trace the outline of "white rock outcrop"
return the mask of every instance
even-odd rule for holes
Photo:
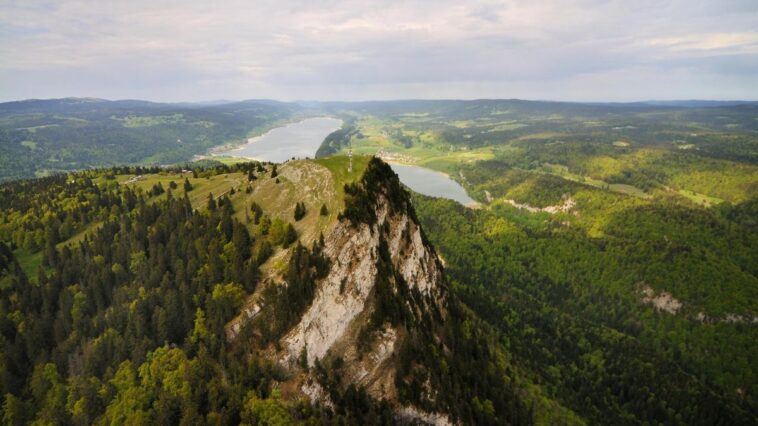
[[[656,293],[654,289],[646,285],[642,285],[642,290],[643,296],[642,300],[644,303],[653,305],[656,310],[666,312],[675,315],[681,309],[682,305],[681,301],[673,297],[670,293],[663,291]]]
[[[356,230],[346,222],[337,224],[325,241],[325,254],[331,261],[330,269],[326,278],[319,282],[313,302],[304,314],[301,320],[282,341],[291,359],[295,359],[306,347],[308,364],[312,366],[316,358],[322,358],[326,353],[345,332],[354,319],[364,310],[366,302],[373,287],[377,271],[375,249],[379,244],[379,232],[374,232],[366,225],[362,225]],[[385,210],[379,213],[382,220],[386,214]]]
[[[442,273],[436,255],[424,244],[419,226],[405,213],[390,215],[387,202],[383,197],[377,204],[377,222],[372,226],[361,224],[356,228],[347,221],[339,222],[325,239],[325,254],[331,262],[328,275],[318,283],[314,300],[299,322],[282,341],[289,360],[295,360],[305,348],[309,365],[313,365],[314,360],[323,358],[327,353],[348,331],[353,323],[366,308],[368,299],[375,285],[377,270],[376,265],[382,229],[389,229],[385,237],[394,265],[410,288],[416,288],[424,297],[440,298],[438,286]]]

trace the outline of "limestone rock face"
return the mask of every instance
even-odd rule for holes
[[[368,348],[359,348],[359,334],[367,325],[374,308],[374,298],[379,270],[377,266],[381,244],[385,244],[394,270],[404,281],[413,297],[408,300],[402,300],[415,315],[421,316],[430,311],[443,312],[447,291],[444,283],[441,264],[434,250],[426,244],[414,214],[407,211],[393,211],[387,198],[381,194],[376,201],[376,222],[371,225],[363,223],[355,225],[346,220],[339,221],[324,239],[324,253],[330,261],[330,268],[327,276],[318,282],[313,301],[300,320],[281,340],[280,363],[294,369],[302,353],[306,353],[309,366],[330,356],[338,356],[344,359],[346,382],[364,386],[374,398],[393,400],[396,396],[394,359],[407,331],[401,326],[394,327],[387,323],[375,332]],[[305,381],[300,390],[311,399],[329,405],[328,395],[312,381]],[[445,420],[436,423],[445,423],[447,418],[437,413],[422,413],[415,409],[404,409],[403,416],[407,418],[418,412],[420,421]]]
[[[284,339],[284,345],[290,357],[296,358],[306,346],[309,366],[317,358],[323,358],[326,353],[346,331],[360,313],[364,311],[367,300],[373,288],[377,271],[375,257],[375,250],[379,243],[379,234],[371,231],[368,225],[363,225],[357,230],[353,229],[348,222],[340,222],[325,240],[325,253],[332,263],[328,276],[319,283],[314,300],[297,325]]]
[[[360,325],[355,322],[365,320],[361,315],[367,311],[369,298],[374,288],[378,271],[376,265],[381,237],[386,240],[393,264],[410,288],[418,290],[425,300],[441,303],[445,291],[440,285],[442,278],[441,266],[434,252],[424,244],[420,228],[407,212],[391,214],[386,200],[380,199],[377,203],[377,221],[374,225],[362,224],[355,227],[347,220],[340,221],[325,239],[325,253],[331,262],[330,270],[326,278],[319,282],[313,302],[300,321],[282,341],[288,357],[294,359],[306,348],[308,362],[311,366],[316,358],[320,359],[343,338]],[[386,352],[386,342],[377,350]],[[392,341],[396,333],[386,332],[393,336]]]

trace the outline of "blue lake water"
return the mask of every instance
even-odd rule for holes
[[[390,164],[392,168],[398,175],[402,183],[414,191],[428,196],[451,199],[465,205],[471,205],[476,204],[476,201],[469,197],[464,188],[457,182],[453,180],[446,174],[429,169],[417,166],[396,164]]]
[[[241,146],[224,152],[216,153],[216,155],[240,157],[264,161],[281,163],[294,157],[302,159],[308,157],[313,158],[320,145],[328,135],[342,126],[342,120],[326,117],[317,117],[275,128],[260,136],[249,139],[248,143]]]
[[[323,141],[328,135],[342,126],[342,120],[328,117],[317,117],[275,128],[260,136],[249,139],[248,143],[236,148],[215,154],[217,155],[239,157],[279,163],[286,161],[292,158],[314,158],[316,152]],[[451,199],[465,205],[471,205],[477,202],[469,197],[463,187],[444,173],[421,167],[409,165],[391,164],[392,168],[398,175],[402,183],[418,193],[430,196]]]

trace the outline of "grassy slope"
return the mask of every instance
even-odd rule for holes
[[[36,282],[37,278],[38,270],[42,263],[42,251],[34,252],[30,252],[27,250],[19,249],[13,252],[14,254],[24,272],[31,282]]]
[[[189,198],[194,208],[205,210],[210,193],[215,198],[229,194],[232,188],[236,192],[230,197],[235,208],[237,218],[245,224],[246,220],[245,212],[254,200],[273,218],[279,218],[294,225],[304,243],[310,244],[334,222],[343,205],[343,185],[360,177],[368,161],[368,157],[354,156],[354,171],[347,174],[347,158],[338,156],[312,161],[295,161],[279,166],[279,185],[270,176],[270,165],[265,173],[260,174],[259,179],[249,184],[254,191],[248,195],[245,191],[248,184],[245,174],[233,173],[205,177],[193,178],[191,173],[165,173],[145,175],[142,179],[126,184],[135,175],[117,175],[114,184],[99,177],[98,183],[102,185],[115,184],[132,186],[146,192],[159,182],[166,191],[172,181],[178,185],[172,192],[175,197],[184,197],[183,183],[186,177],[194,187],[189,193]],[[42,259],[42,253],[18,250],[14,253],[30,280],[36,280],[37,271]],[[92,223],[67,240],[58,244],[59,249],[65,245],[73,246],[82,241],[84,237],[99,228],[99,223]],[[299,200],[306,204],[307,214],[301,221],[295,222],[293,217],[294,207]],[[325,218],[319,215],[321,204],[326,204],[329,213]],[[164,194],[153,197],[152,202],[168,197]]]

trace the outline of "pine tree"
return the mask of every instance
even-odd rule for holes
[[[212,212],[216,210],[217,205],[215,199],[214,201],[213,194],[209,192],[207,206],[208,210]]]
[[[292,243],[296,241],[298,237],[296,231],[292,225],[292,224],[288,223],[285,228],[283,242],[283,247],[287,247]]]
[[[302,219],[306,214],[306,208],[304,204],[305,203],[297,202],[295,208],[294,213],[294,217],[295,221],[298,221]]]
[[[263,213],[262,209],[254,200],[251,205],[251,211],[252,211],[254,215],[254,219],[253,221],[255,225],[259,224],[261,217]]]

